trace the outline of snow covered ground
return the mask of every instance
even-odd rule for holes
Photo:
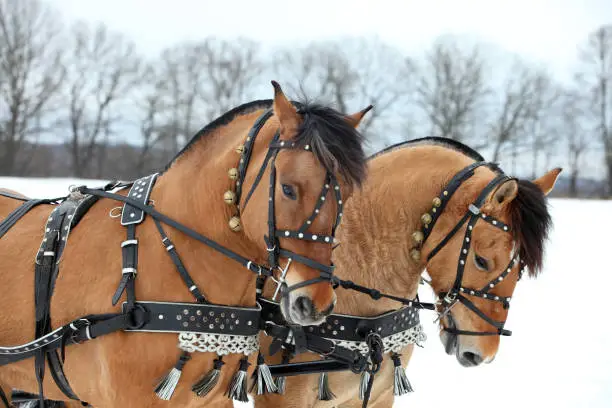
[[[549,407],[561,408],[572,407],[612,408],[612,325],[608,320],[612,297],[612,268],[606,254],[612,250],[612,241],[609,234],[612,229],[612,201],[592,201],[553,199],[551,203],[554,227],[548,246],[544,272],[540,278],[522,280],[515,292],[506,327],[513,331],[513,336],[502,338],[499,352],[494,362],[488,365],[475,368],[462,368],[454,358],[445,354],[437,336],[432,314],[422,312],[422,318],[428,337],[425,348],[416,350],[407,372],[416,393],[398,398],[394,407],[460,408]],[[61,179],[13,179],[0,177],[0,186],[20,191],[32,197],[51,197],[65,194],[69,185],[80,181]],[[90,186],[102,185],[106,181],[87,181]],[[424,288],[422,296],[430,299],[430,293]],[[249,404],[238,404],[245,408]]]

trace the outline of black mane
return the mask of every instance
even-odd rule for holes
[[[518,192],[516,197],[509,204],[512,225],[514,233],[514,238],[519,246],[519,255],[520,259],[525,265],[530,276],[534,277],[538,275],[542,268],[544,255],[544,245],[548,235],[552,222],[545,196],[538,186],[528,180],[522,179],[518,179]]]
[[[485,159],[476,151],[470,147],[458,141],[452,139],[441,137],[430,136],[428,137],[419,138],[401,142],[395,144],[387,147],[371,155],[368,159],[372,159],[381,155],[401,148],[419,145],[433,145],[445,147],[463,154],[476,161],[484,161]]]
[[[293,140],[299,146],[310,145],[313,152],[326,169],[331,172],[339,172],[346,182],[357,185],[361,184],[365,178],[366,168],[366,158],[362,145],[364,137],[357,130],[346,121],[343,114],[331,108],[308,102],[294,102],[303,118],[302,124]],[[227,112],[201,129],[171,161],[164,170],[166,170],[182,155],[201,139],[216,129],[229,123],[237,116],[247,114],[256,110],[272,108],[273,99],[253,101],[239,106]]]

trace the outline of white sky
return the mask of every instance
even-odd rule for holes
[[[181,0],[48,0],[54,4],[70,19],[81,18],[91,21],[103,21],[112,28],[129,35],[143,52],[153,53],[180,40],[194,40],[211,35],[229,38],[242,35],[257,39],[267,46],[296,41],[302,43],[312,40],[349,35],[375,35],[408,53],[421,52],[436,36],[449,33],[465,35],[548,64],[555,72],[566,71],[576,58],[576,48],[594,28],[603,23],[612,23],[612,0],[369,0],[305,0],[301,1],[281,0],[235,1]]]

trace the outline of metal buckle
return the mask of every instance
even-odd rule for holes
[[[479,215],[480,213],[480,209],[473,204],[470,204],[468,207],[469,211],[473,213],[475,215]]]
[[[249,271],[254,272],[256,272],[260,277],[262,274],[262,269],[261,265],[257,264],[255,264],[251,261],[248,261],[246,267]],[[251,269],[251,265],[256,265],[258,269],[256,270],[258,271],[254,271]]]
[[[277,285],[276,289],[272,298],[273,301],[276,301],[276,299],[281,289],[282,284],[286,282],[286,275],[288,272],[289,267],[293,259],[289,258],[288,257],[288,261],[284,269],[279,266],[276,267],[281,271],[281,274],[278,280],[273,277],[275,276],[271,276],[271,278]]]
[[[84,318],[81,318],[76,321],[69,324],[69,326],[73,331],[70,336],[71,340],[74,344],[79,344],[83,343],[77,340],[76,335],[81,328],[85,328],[85,333],[88,340],[92,340],[93,339],[91,335],[90,329],[91,323],[88,319]],[[79,326],[74,323],[78,323],[79,322],[83,322],[83,326],[81,327],[77,327]]]

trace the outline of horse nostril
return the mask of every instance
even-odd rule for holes
[[[303,318],[312,317],[314,313],[314,305],[311,299],[305,296],[299,296],[295,301],[293,307],[296,312]]]
[[[483,362],[483,358],[479,355],[472,352],[465,352],[462,354],[463,358],[475,366],[480,364]]]

